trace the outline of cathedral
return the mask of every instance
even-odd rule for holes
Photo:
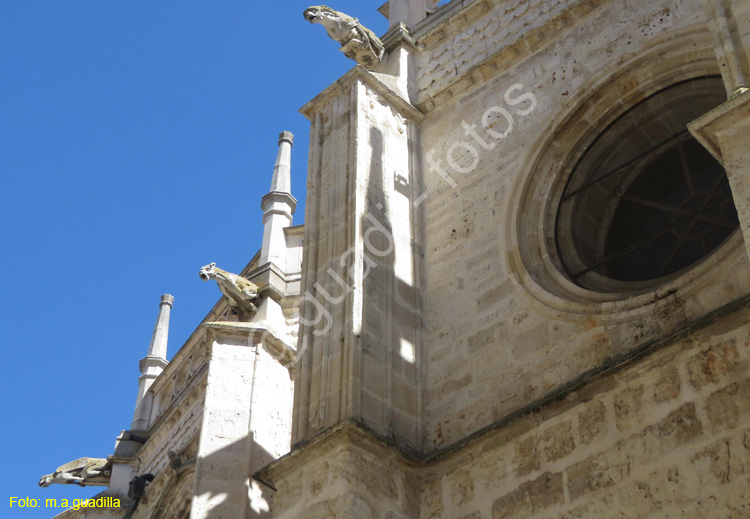
[[[269,191],[262,199],[263,242],[242,272],[230,273],[211,263],[195,274],[220,288],[222,296],[179,351],[166,361],[172,295],[162,295],[150,348],[140,363],[139,389],[132,421],[106,459],[80,458],[41,478],[40,485],[76,483],[101,487],[100,503],[121,502],[121,506],[79,506],[56,516],[61,519],[458,519],[750,519],[750,273],[750,133],[750,0],[391,0],[378,9],[389,21],[389,31],[378,37],[351,14],[316,5],[301,13],[316,38],[330,37],[354,67],[300,109],[311,124],[304,225],[293,225],[296,202],[290,183],[292,133],[282,131]]]

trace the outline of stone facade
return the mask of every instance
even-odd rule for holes
[[[282,133],[271,192],[263,198],[264,238],[261,251],[242,274],[259,286],[265,301],[250,322],[238,322],[222,299],[168,365],[157,340],[147,356],[133,429],[120,435],[108,494],[124,495],[133,476],[154,474],[145,494],[130,501],[136,518],[241,518],[472,519],[628,517],[750,518],[750,269],[746,236],[750,230],[750,91],[750,4],[744,0],[454,0],[441,5],[423,0],[393,0],[379,9],[390,17],[383,61],[373,72],[357,66],[301,109],[311,124],[305,228],[290,226],[295,203],[287,184],[291,135]],[[631,130],[645,145],[634,164],[658,150],[664,128],[679,118],[680,139],[695,139],[723,166],[739,225],[729,237],[688,267],[656,279],[610,279],[595,267],[587,279],[574,276],[559,240],[574,232],[557,224],[563,195],[589,150],[604,141],[598,164],[611,165],[636,142],[601,137],[635,108],[677,85],[688,85],[687,94],[642,112]],[[620,166],[596,194],[618,205],[641,169],[611,186]],[[684,122],[682,104],[698,95],[709,109]],[[593,227],[612,216],[604,202],[582,216]],[[701,78],[714,78],[709,94],[689,86]],[[679,206],[675,222],[698,217]],[[706,214],[707,221],[727,226],[720,216]],[[609,230],[586,242],[592,250]],[[92,512],[66,512],[65,517],[90,517]]]
[[[572,388],[557,401],[505,421],[468,444],[437,457],[429,463],[422,489],[422,517],[533,518],[656,517],[747,517],[750,512],[748,473],[750,466],[748,403],[750,354],[745,300],[718,316],[709,317],[702,328],[686,330],[667,342],[654,344],[648,354]]]
[[[565,277],[555,245],[555,207],[577,162],[598,136],[629,109],[670,86],[702,77],[724,78],[713,107],[722,103],[722,91],[736,93],[736,74],[725,73],[722,59],[736,59],[740,71],[747,61],[747,21],[743,2],[723,2],[722,14],[700,1],[640,2],[587,0],[552,2],[504,1],[452,2],[406,29],[395,24],[383,40],[389,52],[382,70],[364,78],[344,77],[327,96],[341,111],[321,114],[305,106],[314,128],[309,200],[318,201],[317,186],[345,200],[368,182],[367,200],[352,214],[405,222],[370,208],[379,198],[397,198],[388,178],[373,187],[372,140],[366,152],[330,157],[316,168],[319,154],[344,139],[368,140],[368,132],[399,140],[393,129],[406,120],[417,165],[407,160],[386,168],[404,179],[393,183],[417,210],[410,222],[416,264],[412,283],[421,301],[398,315],[419,319],[414,365],[420,374],[416,384],[398,389],[414,396],[422,432],[416,442],[396,423],[375,423],[367,416],[385,403],[397,417],[399,408],[380,393],[377,400],[364,393],[357,373],[374,371],[368,383],[391,384],[405,363],[397,341],[410,335],[378,336],[386,353],[364,361],[353,347],[353,375],[320,376],[328,394],[354,390],[352,410],[329,419],[328,426],[299,431],[292,453],[255,475],[289,495],[277,504],[277,517],[365,517],[457,518],[651,516],[744,517],[747,453],[740,395],[724,406],[725,418],[713,403],[720,393],[738,395],[750,374],[743,358],[748,330],[743,317],[750,281],[743,235],[739,231],[699,263],[658,283],[600,291],[586,290]],[[745,152],[733,154],[746,139],[743,92],[690,129],[706,144],[724,142],[724,153],[713,151],[726,167],[742,226]],[[343,232],[336,248],[313,252],[317,265],[332,261],[362,234]],[[354,310],[378,324],[387,305],[366,297]],[[336,159],[348,166],[348,186],[327,187],[326,162],[334,173]],[[322,347],[310,354],[311,362],[339,362],[333,349]],[[307,399],[296,399],[296,426],[314,414]],[[328,340],[365,340],[365,331],[338,329]],[[351,113],[363,89],[371,99],[365,118]],[[731,34],[736,58],[729,57],[720,25]],[[379,483],[384,471],[398,483],[393,490]],[[353,475],[347,467],[378,452]],[[389,296],[392,306],[402,297],[395,282]],[[391,106],[390,124],[380,120],[383,106]],[[307,272],[309,287],[324,275]],[[419,488],[417,515],[410,489]],[[320,489],[321,471],[333,476]],[[346,312],[332,326],[349,323]],[[360,276],[374,276],[361,264]],[[392,272],[393,262],[377,266]],[[381,73],[399,76],[390,83]]]
[[[425,174],[426,193],[425,213],[439,215],[425,220],[425,340],[431,344],[426,375],[426,450],[447,445],[544,396],[569,381],[640,344],[669,334],[671,330],[748,293],[750,280],[740,236],[687,275],[637,297],[585,293],[562,279],[557,265],[551,264],[553,204],[572,166],[589,143],[621,113],[653,93],[684,79],[720,73],[701,2],[613,2],[582,2],[570,25],[547,31],[530,56],[500,48],[494,59],[507,59],[493,78],[451,97],[433,111],[422,127],[422,147],[443,160],[442,167],[451,174],[455,187],[433,172]],[[513,98],[530,91],[538,103],[530,114],[515,113],[513,131],[502,141],[483,134],[494,147],[490,152],[475,144],[480,153],[477,165],[469,175],[456,174],[448,165],[447,154],[455,142],[472,142],[457,119],[481,126],[485,110],[498,104],[512,111],[531,108],[531,103],[509,106],[503,96],[516,83],[524,86]],[[449,294],[453,299],[466,297],[467,305],[442,305]],[[470,157],[459,157],[460,148],[454,159],[462,165],[471,164]],[[459,354],[464,360],[459,367],[454,360]],[[538,15],[531,26],[542,23]]]

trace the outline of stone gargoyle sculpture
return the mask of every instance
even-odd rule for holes
[[[362,26],[357,19],[323,5],[309,7],[304,12],[304,18],[311,23],[319,23],[323,25],[330,37],[342,45],[341,50],[348,58],[352,59],[371,71],[376,68],[384,56],[384,46],[378,37],[370,30]]]
[[[238,275],[228,272],[216,267],[216,262],[202,267],[199,274],[202,281],[207,281],[212,279],[216,281],[220,290],[226,297],[230,306],[236,311],[240,321],[249,321],[255,314],[262,301],[261,297],[258,293],[258,287],[248,280]]]
[[[80,486],[108,486],[110,481],[111,469],[108,459],[83,457],[65,464],[57,468],[54,473],[46,475],[41,477],[38,483],[40,487],[47,487],[53,484],[76,484]]]

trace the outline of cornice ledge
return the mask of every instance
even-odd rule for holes
[[[210,348],[214,340],[220,336],[232,336],[244,339],[240,345],[250,347],[260,345],[281,364],[291,369],[295,363],[297,354],[296,348],[285,340],[283,334],[266,326],[260,326],[256,323],[236,322],[208,322],[201,325],[204,335],[204,339]]]
[[[330,103],[333,98],[347,92],[347,87],[359,80],[380,95],[395,109],[403,116],[419,124],[425,119],[425,115],[400,94],[398,90],[386,84],[393,77],[385,74],[367,71],[362,65],[357,65],[328,87],[299,110],[299,112],[311,121],[314,115]]]
[[[408,27],[402,22],[399,23],[390,28],[381,38],[381,40],[387,52],[389,52],[396,47],[402,45],[412,52],[417,52],[418,48],[414,39],[411,35]]]
[[[249,272],[244,276],[249,280],[258,286],[258,291],[261,296],[267,296],[280,303],[287,295],[287,286],[289,280],[285,272],[271,261],[261,265]]]
[[[387,439],[379,435],[362,424],[354,421],[350,420],[338,424],[319,433],[310,439],[294,445],[289,453],[274,461],[249,476],[270,488],[276,490],[274,482],[287,474],[300,464],[306,463],[320,453],[327,453],[337,448],[343,443],[356,446],[361,449],[370,451],[382,457],[392,455],[409,468],[421,465],[419,458],[415,455],[406,451]]]
[[[417,24],[412,33],[415,40],[420,40],[428,36],[428,38],[444,28],[445,24],[449,24],[451,29],[464,28],[470,25],[465,16],[466,12],[471,9],[477,7],[482,8],[487,2],[487,0],[480,4],[480,0],[454,0],[446,4],[439,6],[438,10],[431,14]],[[489,4],[498,3],[498,0],[490,0]]]
[[[725,164],[719,141],[719,134],[723,133],[728,128],[735,128],[739,123],[750,121],[750,92],[745,92],[733,97],[696,120],[688,124],[688,128],[693,135],[720,163]]]

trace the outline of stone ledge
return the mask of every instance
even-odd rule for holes
[[[257,286],[260,295],[269,297],[277,302],[279,302],[287,296],[287,284],[289,281],[283,271],[273,263],[269,262],[247,273],[245,277]]]
[[[402,45],[409,49],[410,52],[417,52],[418,50],[416,42],[411,35],[407,26],[402,22],[389,29],[385,35],[381,39],[384,46],[387,52],[400,45]]]
[[[481,2],[477,0],[454,0],[446,4],[439,6],[437,10],[418,23],[414,29],[415,36],[419,38],[429,38],[442,30],[447,23],[452,29],[466,29],[470,24],[466,23],[470,16],[466,16],[467,13],[475,9],[481,10],[485,9],[485,2]]]
[[[291,218],[292,215],[295,211],[297,203],[297,199],[289,193],[281,191],[273,191],[268,193],[261,198],[261,208],[264,212],[264,219],[267,214],[280,214]],[[284,204],[288,204],[291,209],[291,214],[282,210],[272,210],[273,204],[277,202]]]
[[[416,467],[423,464],[413,453],[408,453],[363,425],[352,421],[347,421],[323,431],[310,439],[295,445],[289,453],[250,475],[250,477],[276,491],[274,481],[282,478],[301,464],[305,464],[313,459],[330,452],[344,445],[353,445],[383,458],[389,455],[395,456],[408,467]]]
[[[719,143],[719,134],[732,129],[742,128],[742,122],[746,124],[750,123],[750,92],[745,92],[729,99],[729,100],[698,119],[688,124],[688,128],[695,137],[720,163],[724,164],[724,160]]]
[[[205,340],[209,345],[219,336],[233,336],[242,338],[246,347],[255,346],[255,341],[259,341],[267,352],[283,365],[291,368],[296,359],[296,349],[279,337],[280,333],[252,323],[236,322],[209,322],[202,325]]]
[[[329,103],[333,98],[346,92],[346,88],[356,81],[360,81],[379,94],[404,117],[420,124],[425,118],[425,114],[415,107],[396,90],[390,87],[373,73],[361,66],[357,65],[300,109],[300,113],[311,121],[314,114]]]

